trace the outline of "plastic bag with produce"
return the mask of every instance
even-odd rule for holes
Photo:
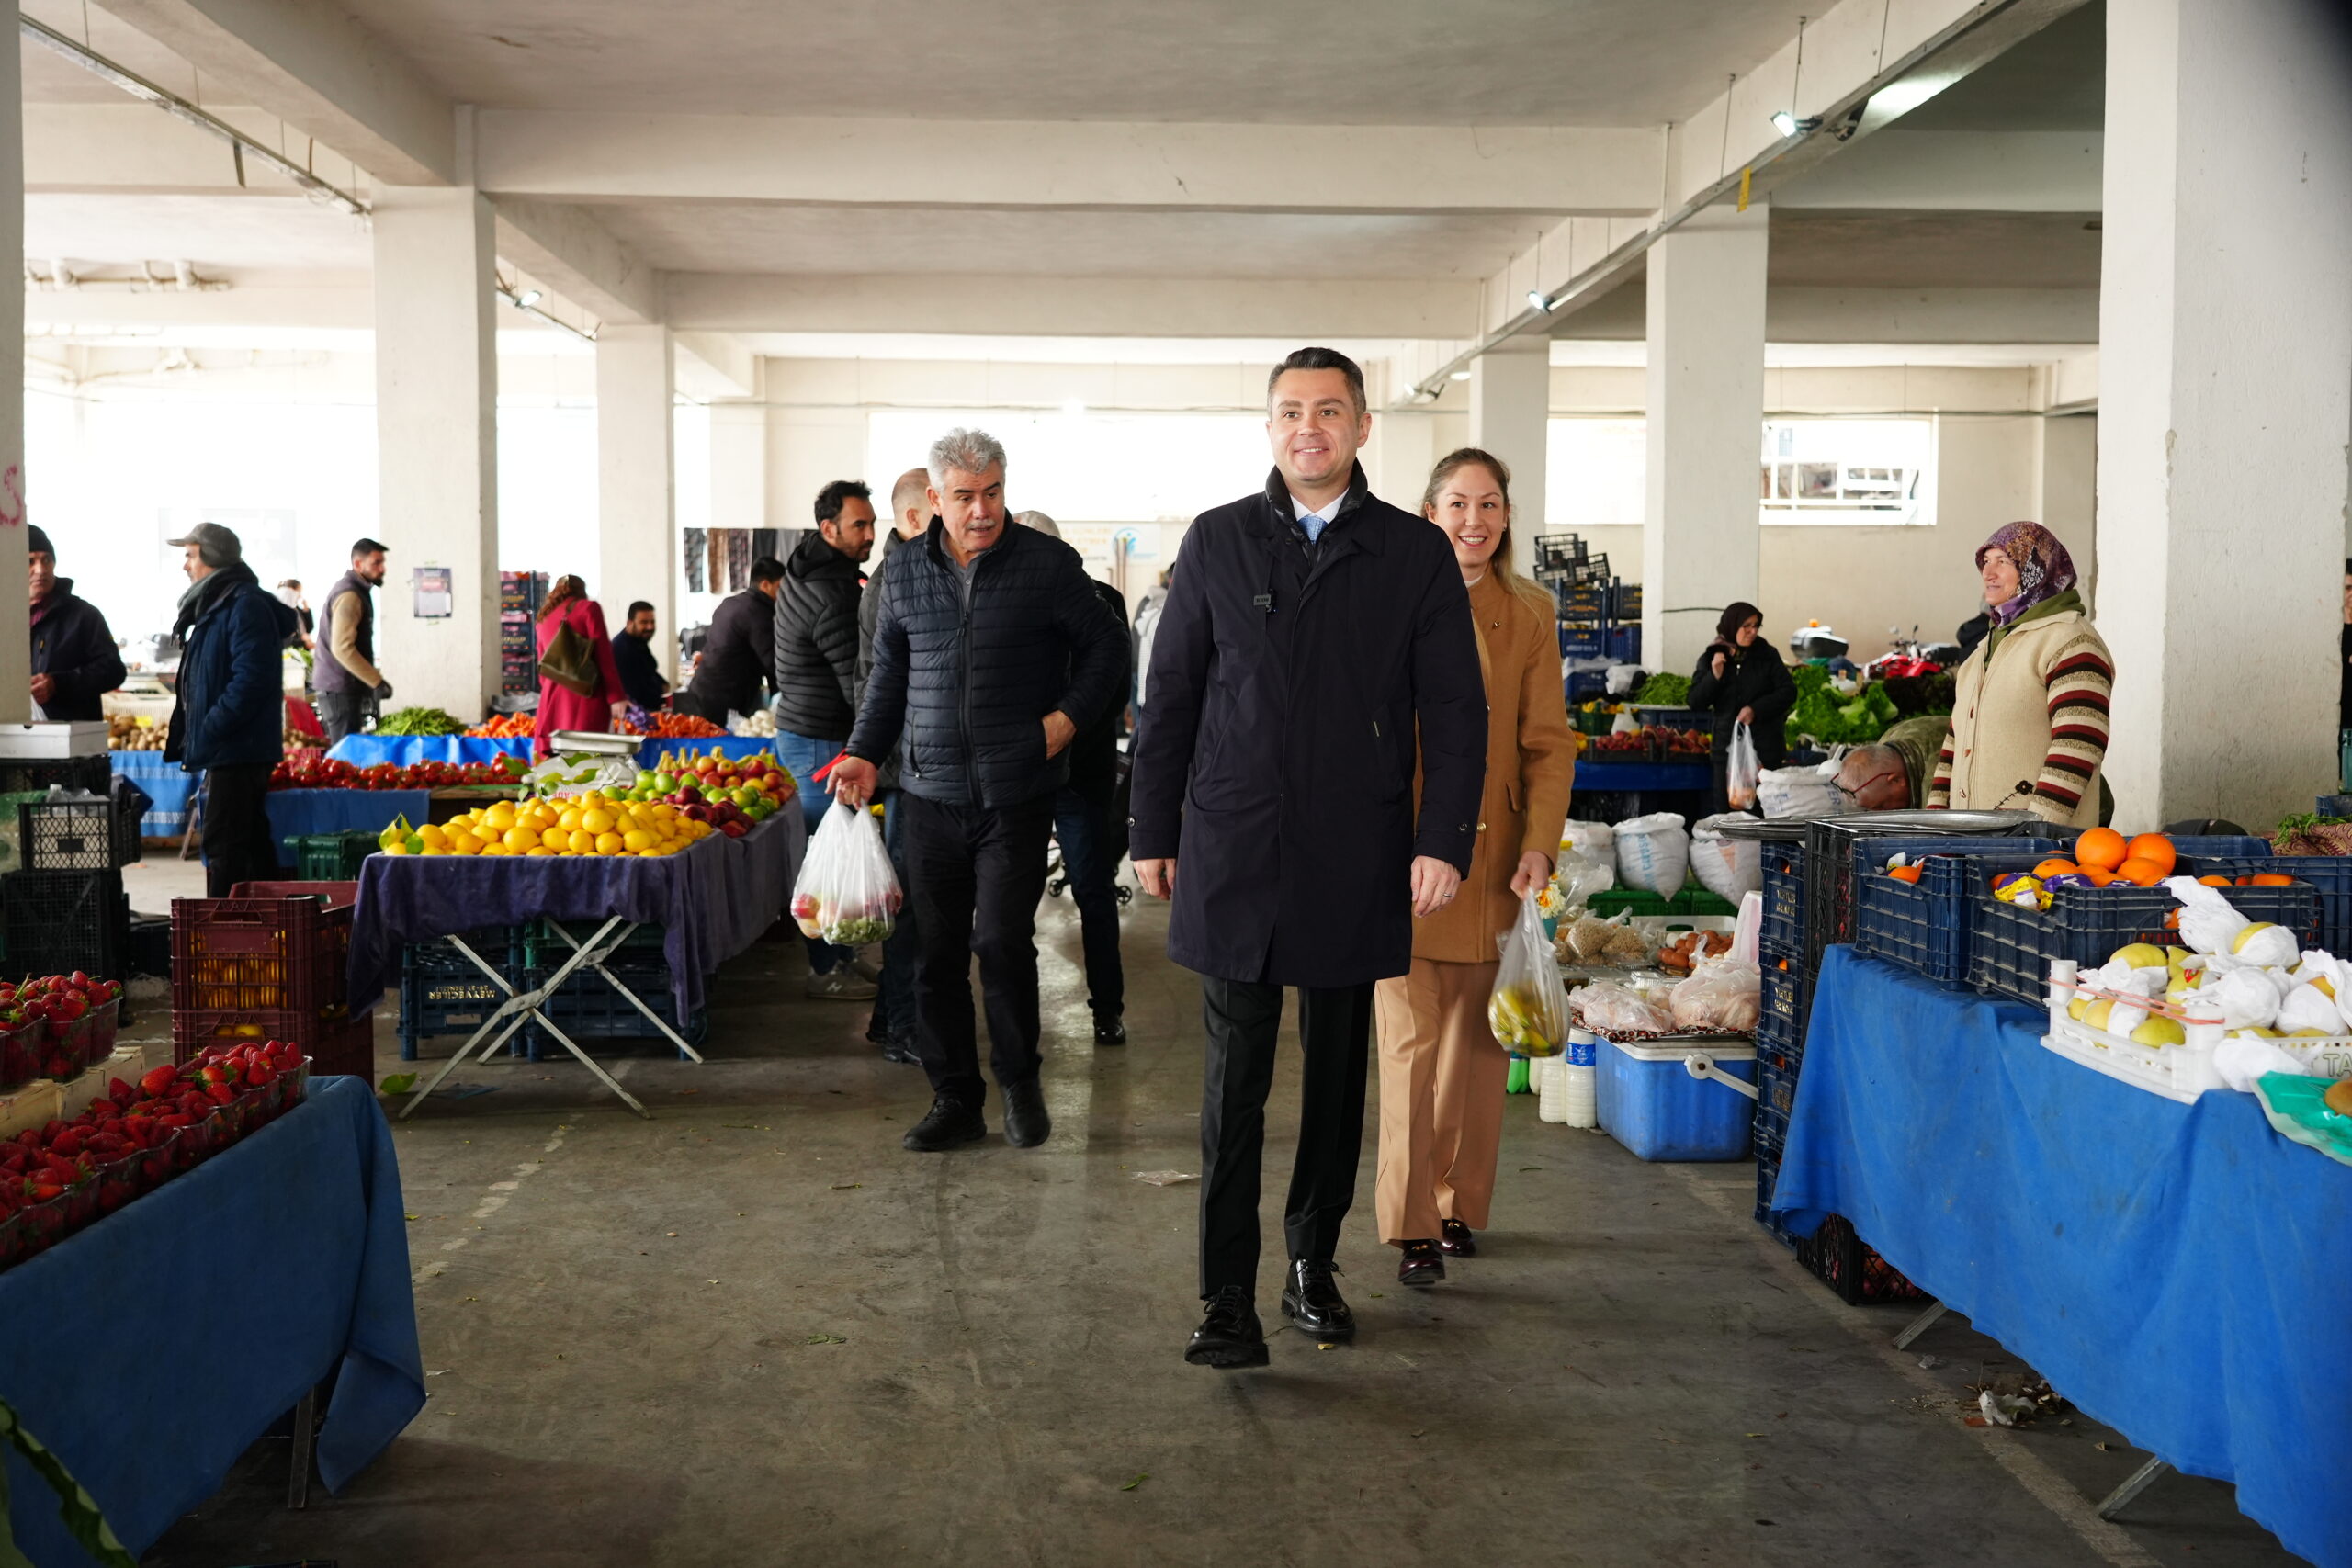
[[[1567,852],[1559,857],[1553,882],[1559,890],[1566,908],[1573,908],[1584,907],[1594,895],[1614,889],[1616,879],[1613,859],[1606,863],[1590,859],[1580,852]]]
[[[1616,1037],[1631,1033],[1664,1034],[1674,1032],[1671,1013],[1635,987],[1608,981],[1581,987],[1575,995],[1575,1015],[1582,1026],[1597,1033]]]
[[[873,815],[837,800],[825,816],[811,841],[791,902],[791,911],[803,936],[853,948],[880,942],[891,935],[902,894]]]
[[[1698,963],[1690,977],[1675,986],[1668,998],[1675,1029],[1687,1032],[1753,1034],[1760,1013],[1760,970],[1758,964],[1725,958]]]
[[[1567,995],[1532,896],[1522,898],[1519,918],[1503,942],[1500,964],[1489,1002],[1489,1023],[1497,1040],[1509,1051],[1527,1057],[1547,1057],[1558,1054],[1565,1044],[1568,1020]]]
[[[1736,811],[1745,811],[1755,805],[1760,766],[1749,725],[1739,723],[1735,726],[1728,750],[1726,779],[1726,795],[1729,805]]]

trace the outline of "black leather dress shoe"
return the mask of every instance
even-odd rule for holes
[[[884,1061],[897,1065],[920,1066],[920,1059],[911,1042],[902,1039],[887,1039],[880,1043],[880,1056]]]
[[[1438,1244],[1445,1254],[1464,1258],[1475,1256],[1477,1250],[1475,1235],[1465,1224],[1458,1220],[1447,1219],[1442,1221],[1442,1235]]]
[[[1003,1089],[1005,1140],[1013,1146],[1023,1148],[1035,1147],[1046,1142],[1051,1133],[1051,1120],[1046,1107],[1040,1084],[1035,1079]]]
[[[1095,1044],[1102,1046],[1125,1045],[1128,1036],[1123,1021],[1115,1016],[1108,1019],[1098,1018],[1094,1025],[1093,1035]]]
[[[1269,1358],[1261,1325],[1247,1292],[1238,1286],[1225,1287],[1209,1299],[1204,1322],[1193,1332],[1183,1357],[1188,1363],[1227,1370],[1268,1365]]]
[[[1336,1343],[1351,1339],[1356,1328],[1352,1312],[1337,1289],[1333,1277],[1337,1270],[1334,1263],[1295,1260],[1289,1265],[1289,1276],[1281,1300],[1284,1316],[1303,1333],[1320,1342]]]
[[[1404,1241],[1398,1272],[1399,1284],[1424,1289],[1443,1280],[1446,1270],[1439,1242],[1428,1239]]]
[[[936,1098],[925,1117],[903,1135],[902,1145],[911,1152],[943,1152],[986,1137],[988,1130],[981,1111],[962,1101],[943,1096]]]

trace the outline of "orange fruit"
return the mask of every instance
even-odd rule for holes
[[[2076,863],[2086,871],[2095,869],[2113,872],[2129,856],[2127,842],[2120,833],[2106,828],[2094,828],[2084,832],[2075,842],[2075,856]]]
[[[2231,880],[2225,876],[2215,874],[2210,874],[2197,879],[2200,884],[2208,886],[2225,887],[2232,886]]]
[[[2276,874],[2260,874],[2246,879],[2246,885],[2254,886],[2291,886],[2294,879],[2290,875]]]
[[[1921,879],[1923,868],[1916,864],[1889,868],[1888,874],[1892,878],[1910,884],[1917,884]]]
[[[2127,860],[2115,870],[2115,878],[2143,887],[2153,887],[2163,879],[2168,867],[2161,866],[2154,862],[2134,857]]]
[[[2043,862],[2033,868],[2033,875],[2043,878],[2059,874],[2078,874],[2081,869],[2074,863],[2060,857],[2053,857]]]
[[[2177,931],[2179,927],[2181,912],[2177,908],[2168,912],[2165,924],[2166,929]]]
[[[2170,840],[2161,833],[2144,833],[2132,839],[2128,847],[2128,859],[2145,861],[2159,867],[2159,875],[2170,875],[2177,863],[2177,852]]]
[[[2080,873],[2097,887],[2104,887],[2118,879],[2112,871],[2096,867],[2084,866]]]

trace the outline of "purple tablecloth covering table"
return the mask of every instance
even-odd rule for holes
[[[386,987],[398,987],[403,945],[492,925],[518,924],[539,916],[572,923],[597,922],[614,916],[665,928],[664,956],[681,1020],[703,1005],[706,976],[756,941],[785,911],[806,843],[806,828],[797,807],[778,812],[740,840],[714,834],[679,853],[661,857],[370,856],[362,870],[351,945],[349,991],[355,1013],[373,1006]]]
[[[306,1102],[225,1151],[0,1277],[0,1314],[25,1329],[0,1346],[0,1393],[91,1495],[133,1557],[217,1490],[241,1455],[331,1373],[337,1379],[314,1453],[325,1485],[338,1493],[397,1436],[425,1404],[400,1179],[390,1131],[366,1081],[338,1076],[314,1080]],[[60,1521],[55,1494],[13,1452],[7,1457],[11,1524],[19,1548],[40,1568],[91,1568]]]

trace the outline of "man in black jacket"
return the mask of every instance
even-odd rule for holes
[[[876,522],[868,487],[855,480],[834,480],[820,491],[815,504],[816,531],[803,536],[786,566],[775,606],[772,652],[776,755],[795,777],[808,826],[812,835],[829,808],[815,775],[839,754],[854,726],[858,648],[859,565],[871,554]],[[852,968],[855,951],[810,938],[807,993],[815,999],[872,1001],[878,990]]]
[[[105,617],[98,608],[73,593],[73,580],[56,577],[54,551],[43,527],[32,525],[26,529],[28,542],[31,696],[44,716],[51,721],[101,720],[103,694],[120,688],[128,674]]]
[[[890,936],[884,942],[877,995],[866,1038],[879,1047],[884,1059],[898,1065],[921,1065],[915,1043],[917,1022],[915,987],[920,961],[920,928],[910,901],[903,905]],[[923,536],[933,518],[927,471],[918,467],[902,473],[893,485],[890,496],[893,526],[884,535],[882,556],[868,576],[858,609],[859,644],[855,699],[860,705],[872,670],[874,636],[885,574],[894,555],[909,543]],[[910,883],[904,851],[905,810],[900,807],[898,771],[894,757],[880,763],[876,786],[877,797],[884,807],[885,841],[902,887]]]
[[[785,568],[773,557],[761,557],[750,565],[750,588],[723,601],[714,613],[702,655],[687,688],[673,700],[673,707],[723,726],[730,715],[754,713],[773,676],[774,608]]]
[[[630,702],[650,714],[662,707],[669,693],[669,683],[661,672],[660,660],[651,645],[657,630],[656,608],[649,602],[637,601],[630,604],[623,626],[613,637],[615,666],[620,676],[624,693]]]
[[[1124,630],[1093,593],[1077,552],[1059,541],[1007,525],[1003,447],[985,433],[955,429],[931,448],[929,497],[937,515],[924,537],[893,558],[877,615],[874,666],[845,758],[831,775],[835,795],[857,806],[872,796],[881,758],[899,755],[907,856],[922,947],[918,983],[918,1049],[935,1094],[931,1111],[902,1140],[913,1152],[941,1152],[987,1135],[968,971],[977,953],[1008,1143],[1022,1148],[1042,1144],[1051,1130],[1038,1079],[1039,999],[1033,920],[1043,889],[1054,799],[1069,771],[1065,750],[1079,729],[1117,699]]]
[[[1200,1292],[1208,1312],[1185,1351],[1188,1362],[1218,1367],[1261,1366],[1269,1358],[1254,1305],[1261,1147],[1284,986],[1299,987],[1304,1076],[1300,1134],[1284,1220],[1290,1264],[1282,1308],[1310,1340],[1346,1340],[1355,1323],[1333,1280],[1339,1230],[1352,1200],[1363,1124],[1374,981],[1408,971],[1411,919],[1449,903],[1470,864],[1484,783],[1487,712],[1468,597],[1442,532],[1373,497],[1355,456],[1371,430],[1361,370],[1336,350],[1307,347],[1285,358],[1270,381],[1268,428],[1276,465],[1262,492],[1202,514],[1185,536],[1157,631],[1132,783],[1130,854],[1146,892],[1172,899],[1170,957],[1202,975],[1208,1040],[1203,1118]],[[1422,792],[1415,818],[1416,729]]]

